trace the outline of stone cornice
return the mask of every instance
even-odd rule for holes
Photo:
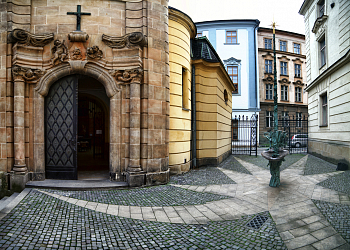
[[[185,27],[186,27],[190,34],[190,39],[195,38],[197,31],[197,29],[191,18],[182,12],[174,8],[169,8],[169,19],[173,21],[177,22],[181,24]]]
[[[276,50],[276,54],[278,55],[279,54],[290,56],[298,57],[301,58],[306,59],[306,56],[301,54],[297,54],[289,52],[282,51]],[[267,52],[272,54],[273,52],[273,50],[262,48],[258,48],[258,51],[261,52]]]
[[[147,41],[146,38],[143,33],[139,32],[132,32],[134,33],[127,34],[123,36],[119,37],[106,35],[104,33],[102,36],[102,41],[108,46],[112,48],[116,48],[119,49],[132,46],[138,46],[143,47],[147,45]]]
[[[23,80],[27,83],[30,84],[35,83],[47,72],[39,69],[30,69],[32,68],[21,67],[16,65],[12,67],[12,75],[14,80],[19,80],[17,79]]]
[[[349,49],[346,54],[333,64],[323,72],[306,87],[305,90],[308,91],[312,88],[316,86],[318,83],[338,69],[344,65],[348,63],[350,63],[350,49]]]
[[[50,43],[54,38],[54,34],[52,33],[41,34],[39,35],[33,34],[24,30],[20,29],[14,29],[10,34],[10,40],[13,44],[17,42],[24,45],[38,47],[42,47]]]

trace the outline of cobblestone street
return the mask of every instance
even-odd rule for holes
[[[350,249],[350,177],[349,172],[336,171],[336,166],[310,155],[288,155],[282,167],[280,188],[269,188],[270,173],[267,167],[267,161],[258,156],[231,156],[217,168],[210,167],[193,170],[183,175],[171,177],[169,185],[145,188],[87,191],[68,191],[45,189],[27,189],[23,192],[18,204],[11,209],[3,209],[0,214],[0,249]]]

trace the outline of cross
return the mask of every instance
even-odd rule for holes
[[[91,13],[85,13],[81,12],[81,5],[77,5],[77,12],[67,12],[67,15],[76,15],[77,17],[77,31],[82,31],[80,30],[81,26],[81,15],[91,15]]]

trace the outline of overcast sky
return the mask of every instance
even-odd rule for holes
[[[215,20],[238,19],[258,19],[260,22],[260,27],[267,27],[269,28],[274,18],[278,29],[304,34],[305,33],[303,17],[298,12],[304,0],[169,0],[169,6],[176,8],[190,16],[194,22]]]

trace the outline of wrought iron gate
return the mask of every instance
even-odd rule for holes
[[[51,86],[50,90],[45,100],[45,129],[46,171],[46,178],[53,179],[77,179],[77,154],[76,150],[77,144],[77,96],[78,80],[76,76],[69,76],[61,79]]]
[[[248,116],[236,116],[232,121],[231,127],[232,135],[232,154],[257,155],[258,137],[257,132],[258,134],[258,115],[253,114],[250,118],[250,120]]]

